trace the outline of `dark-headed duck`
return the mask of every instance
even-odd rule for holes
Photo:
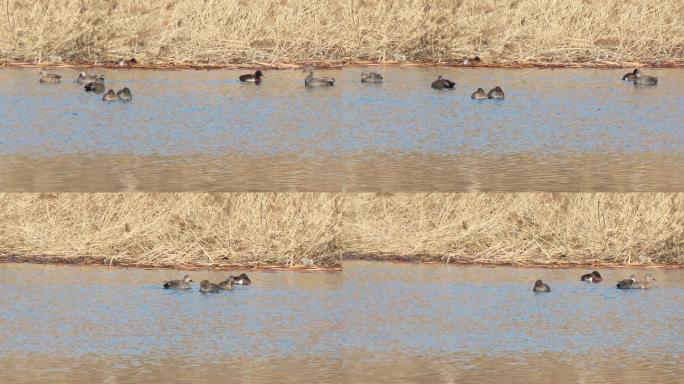
[[[246,74],[239,76],[239,81],[242,82],[251,82],[257,84],[259,84],[264,76],[261,70],[257,70],[254,74]]]
[[[551,291],[550,287],[546,284],[541,281],[543,280],[537,280],[535,283],[533,290],[533,292],[538,293],[549,292]]]
[[[504,99],[504,93],[502,89],[498,86],[494,87],[496,88],[491,89],[488,93],[488,98],[491,99]]]
[[[602,277],[598,271],[594,271],[591,273],[582,275],[581,277],[581,281],[585,281],[589,282],[598,283],[602,281]]]
[[[433,81],[431,84],[431,88],[440,90],[443,89],[453,89],[455,85],[455,83],[449,80],[444,78],[440,75],[439,75],[437,80]]]
[[[239,285],[250,285],[251,281],[247,275],[248,274],[243,273],[238,276],[231,276],[229,277],[233,279],[233,283]]]

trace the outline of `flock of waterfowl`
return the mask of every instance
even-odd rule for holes
[[[100,95],[105,92],[104,76],[99,74],[88,74],[81,72],[76,81],[81,84],[85,84],[84,88],[86,92],[93,92]],[[316,87],[329,87],[335,85],[335,78],[329,77],[314,77],[314,67],[308,65],[303,71],[308,73],[304,81],[305,87],[309,88]],[[635,86],[653,86],[658,84],[658,77],[643,75],[639,69],[634,70],[622,76],[622,80],[633,82]],[[484,88],[479,88],[471,94],[471,98],[476,100],[489,99],[497,99],[501,100],[505,98],[504,92],[500,86],[496,86],[485,93]],[[105,101],[132,101],[132,95],[128,88],[124,88],[115,93],[112,88],[101,98]],[[264,77],[262,70],[257,70],[254,74],[239,75],[239,82],[261,84]],[[441,76],[431,83],[431,88],[439,90],[453,89],[456,83]],[[376,72],[368,72],[364,71],[361,75],[361,82],[366,83],[378,84],[383,82],[383,76]],[[61,83],[61,76],[40,70],[40,83]],[[138,62],[133,59],[127,60],[120,59],[119,66],[130,66]],[[480,59],[476,57],[471,60]]]
[[[105,92],[105,80],[103,75],[99,74],[87,74],[81,71],[75,81],[80,84],[85,84],[84,88],[86,92],[92,92],[96,94],[101,94]],[[119,100],[122,101],[127,102],[132,100],[132,94],[129,88],[125,87],[116,92],[113,89],[109,89],[108,92],[103,95],[102,100],[110,102]],[[40,76],[39,82],[41,83],[56,84],[61,83],[62,76],[57,74],[51,73],[41,70],[39,74]]]
[[[630,278],[621,280],[616,284],[617,288],[622,290],[639,289],[650,289],[655,279],[650,273],[646,273],[643,280],[638,280],[635,275],[631,274]],[[594,271],[592,272],[581,276],[580,280],[585,282],[594,283],[599,283],[604,280],[598,271]],[[550,286],[545,283],[541,280],[537,280],[534,285],[533,292],[538,293],[550,292],[551,290]]]
[[[251,281],[245,272],[237,276],[230,276],[225,280],[218,283],[213,283],[207,280],[201,280],[199,292],[203,293],[217,293],[226,290],[232,290],[235,285],[251,285]],[[193,281],[187,273],[181,280],[171,280],[163,282],[163,289],[177,289],[182,290],[187,289],[191,289]]]

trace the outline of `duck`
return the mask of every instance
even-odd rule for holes
[[[537,280],[533,288],[533,292],[538,293],[549,292],[551,291],[550,287],[546,284],[541,281],[543,280]]]
[[[261,82],[261,78],[264,77],[264,76],[261,70],[257,70],[254,74],[246,74],[239,76],[239,81],[242,82],[252,82],[256,84],[258,84]]]
[[[233,283],[239,285],[251,285],[251,281],[247,275],[246,273],[243,273],[238,276],[230,276],[229,279],[232,279]]]
[[[361,75],[361,82],[368,83],[382,83],[383,81],[383,77],[381,74],[374,72],[367,72],[363,71]]]
[[[581,277],[581,281],[591,282],[596,283],[598,283],[602,281],[602,277],[598,271],[594,271],[590,273],[582,275]]]
[[[118,96],[116,94],[113,89],[109,89],[109,90],[102,98],[103,101],[113,101],[118,100]]]
[[[484,99],[488,99],[488,97],[483,88],[478,88],[477,91],[471,94],[471,99],[479,99],[477,100]]]
[[[307,66],[304,72],[308,71],[308,75],[305,79],[305,87],[329,86],[333,86],[336,78],[326,77],[315,78],[313,75],[314,70],[312,66]]]
[[[229,277],[229,278],[223,281],[218,284],[220,289],[225,290],[232,290],[234,286],[234,279],[231,277]]]
[[[116,94],[118,99],[124,101],[128,101],[132,100],[132,95],[130,89],[126,87],[124,87],[124,88],[118,91],[117,92]]]
[[[639,289],[640,285],[635,275],[632,274],[629,279],[624,279],[618,282],[617,284],[617,288],[620,289],[624,290],[629,289]]]
[[[631,72],[629,72],[623,75],[622,78],[623,81],[634,81],[639,73],[640,73],[639,69],[635,69]]]
[[[184,276],[182,280],[175,280],[165,281],[163,284],[164,289],[189,289],[191,288],[191,284],[189,284],[193,282],[188,274],[184,275]]]
[[[638,72],[634,80],[634,85],[637,86],[653,86],[657,85],[658,81],[658,78],[653,76],[644,75],[639,72]]]
[[[461,64],[464,65],[473,65],[477,64],[481,62],[481,59],[478,57],[480,56],[476,56],[472,58],[465,57],[461,60]]]
[[[86,92],[93,92],[97,94],[101,94],[105,91],[105,87],[103,83],[99,82],[91,82],[87,84],[86,84],[84,88]]]
[[[97,82],[104,83],[104,76],[98,74],[92,75],[94,74],[86,74],[86,73],[82,71],[77,78],[76,81],[81,84],[86,84],[92,82]]]
[[[487,95],[489,99],[504,99],[504,93],[502,89],[498,86],[496,86],[496,87],[490,90]]]
[[[137,60],[134,58],[128,59],[130,60],[125,60],[122,58],[120,58],[117,63],[120,66],[132,66],[136,64],[137,64]]]
[[[39,82],[42,83],[50,83],[54,84],[62,82],[61,81],[61,75],[59,75],[51,73],[47,73],[46,71],[42,70],[39,73],[40,77]]]
[[[439,75],[437,80],[436,80],[431,83],[431,87],[434,89],[453,89],[455,85],[455,83],[447,79],[445,79],[440,75]]]
[[[222,290],[221,289],[217,284],[209,282],[208,280],[202,280],[200,284],[200,292],[203,293],[216,293]]]

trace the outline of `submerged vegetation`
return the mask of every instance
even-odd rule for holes
[[[196,193],[174,194],[124,193],[116,194],[11,194],[0,194],[0,258],[18,257],[25,261],[44,261],[45,257],[65,261],[86,257],[95,258],[104,263],[178,266],[183,265],[208,266],[227,264],[294,266],[339,266],[341,257],[497,264],[612,263],[648,264],[653,263],[684,264],[684,193],[500,193],[394,194],[256,193]]]
[[[384,62],[423,62],[434,63],[459,61],[464,57],[481,57],[484,63],[527,62],[637,62],[678,61],[684,60],[684,2],[677,0],[647,2],[636,0],[417,0],[321,0],[317,1],[295,0],[119,0],[8,0],[0,3],[0,59],[16,62],[56,63],[116,63],[122,58],[134,57],[142,64],[245,64],[266,66],[278,63],[335,63],[359,61]]]

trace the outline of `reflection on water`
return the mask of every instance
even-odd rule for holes
[[[0,383],[64,382],[100,382],[225,381],[235,376],[246,382],[492,382],[612,383],[631,382],[679,383],[684,372],[680,362],[684,354],[684,270],[654,270],[658,288],[640,291],[618,291],[613,282],[634,272],[641,277],[645,270],[602,270],[603,284],[580,283],[581,269],[559,270],[467,267],[357,262],[347,262],[343,273],[252,272],[254,285],[215,295],[162,290],[160,281],[183,274],[179,271],[135,270],[6,264],[0,266]],[[552,293],[532,294],[531,287],[537,277],[551,284]],[[194,279],[221,280],[226,272],[190,272]]]
[[[585,270],[558,270],[407,265],[384,263],[346,262],[344,274],[346,281],[353,280],[355,284],[346,284],[342,300],[345,379],[350,382],[367,382],[382,376],[384,382],[476,382],[516,383],[525,382],[582,383],[595,382],[609,383],[642,381],[664,383],[680,383],[684,368],[679,364],[684,354],[684,270],[652,270],[658,282],[658,289],[638,291],[618,291],[613,282],[632,273],[643,276],[644,270],[601,270],[605,282],[598,284],[581,283],[578,278]],[[548,294],[533,294],[532,283],[539,278],[549,282],[553,291]]]
[[[183,271],[105,269],[101,268],[23,265],[0,265],[0,346],[0,379],[1,383],[80,382],[228,382],[233,374],[250,382],[331,382],[341,368],[336,331],[339,322],[337,306],[342,277],[340,273],[250,272],[254,285],[214,295],[203,295],[198,292],[198,282],[205,278],[215,281],[226,278],[228,272],[189,272],[196,282],[193,291],[174,291],[161,289],[162,280],[182,277]]]
[[[75,70],[58,70],[67,80],[61,85],[39,85],[35,69],[0,69],[0,156],[4,174],[24,175],[2,185],[9,190],[120,190],[131,178],[143,180],[138,188],[149,190],[300,190],[304,191],[417,190],[640,190],[681,190],[684,177],[684,100],[680,92],[684,84],[684,69],[647,70],[661,79],[658,87],[640,88],[618,80],[625,70],[571,70],[436,68],[380,68],[387,81],[379,86],[359,83],[360,67],[319,72],[338,78],[335,88],[304,90],[301,71],[270,71],[262,86],[238,84],[236,71],[105,71],[109,88],[131,87],[135,102],[106,104],[68,80],[77,76]],[[488,88],[500,84],[506,92],[506,101],[473,101],[468,96],[477,87]],[[439,73],[457,82],[455,91],[437,92],[428,86]],[[42,170],[50,177],[28,180]],[[70,166],[56,173],[51,163]],[[108,181],[104,185],[95,178],[105,173]]]

